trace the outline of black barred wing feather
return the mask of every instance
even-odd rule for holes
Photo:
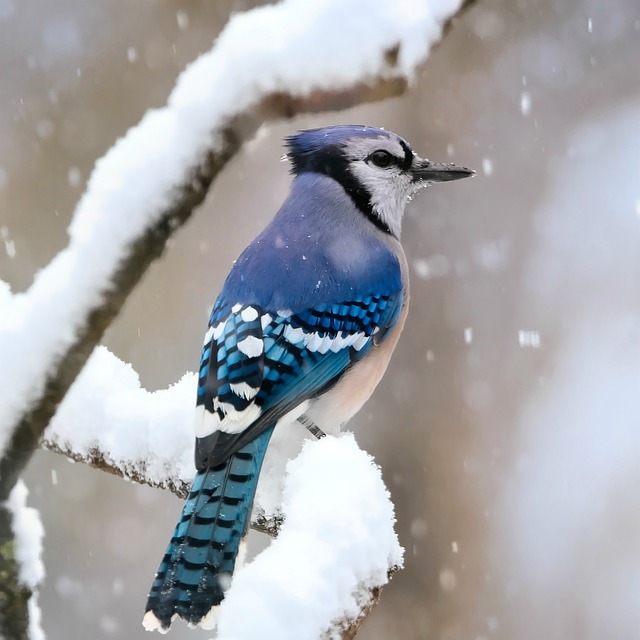
[[[214,310],[203,350],[199,376],[196,427],[196,464],[199,469],[218,464],[304,401],[319,396],[333,386],[349,366],[363,357],[374,345],[383,341],[387,331],[396,323],[402,304],[402,291],[386,295],[365,295],[344,303],[320,304],[299,312],[287,310],[265,310],[255,305],[237,304],[230,308],[220,305]]]
[[[211,324],[205,338],[199,374],[198,403],[203,405],[206,411],[216,414],[221,423],[228,415],[233,416],[239,415],[251,405],[260,388],[263,378],[263,333],[261,325],[262,311],[256,307],[236,305],[228,315]]]

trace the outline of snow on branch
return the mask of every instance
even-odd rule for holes
[[[391,574],[402,564],[402,551],[394,531],[395,514],[378,468],[369,455],[359,449],[351,434],[306,443],[301,454],[287,464],[281,506],[275,514],[262,509],[259,501],[252,527],[279,537],[250,564],[238,571],[218,615],[220,639],[252,640],[256,637],[296,638],[352,637]],[[169,389],[150,393],[141,387],[136,372],[103,347],[98,347],[74,383],[45,434],[44,446],[103,469],[151,486],[166,487],[184,497],[193,473],[193,399],[196,387],[195,374],[189,373]],[[249,619],[245,614],[248,606],[253,612]]]
[[[359,449],[352,435],[346,434],[338,438],[330,437],[305,444],[301,454],[287,465],[283,505],[284,521],[277,538],[252,562],[238,571],[217,615],[219,640],[254,640],[258,638],[277,638],[281,640],[315,640],[320,637],[331,638],[354,637],[348,630],[356,628],[381,586],[387,583],[389,572],[401,566],[403,553],[394,531],[394,510],[379,469],[368,454]]]
[[[11,493],[6,505],[12,517],[12,527],[15,540],[14,547],[14,554],[19,570],[19,583],[30,591],[28,603],[28,622],[27,633],[30,640],[45,640],[45,636],[40,624],[40,611],[37,603],[38,597],[36,589],[44,577],[44,566],[41,558],[42,544],[44,530],[37,510],[26,506],[28,491],[23,481],[18,481]]]
[[[332,0],[311,6],[303,0],[288,0],[233,16],[210,51],[193,62],[179,78],[166,107],[150,111],[97,163],[69,226],[70,244],[37,276],[28,292],[11,297],[0,318],[0,449],[5,451],[0,463],[0,500],[6,499],[58,405],[124,301],[152,260],[160,255],[169,236],[186,221],[205,196],[211,182],[241,145],[267,120],[308,111],[335,109],[402,93],[416,69],[441,34],[445,21],[460,8],[461,0],[404,1],[391,3],[386,0]]]
[[[5,283],[0,283],[0,500],[0,562],[9,562],[1,590],[0,623],[6,638],[24,637],[20,632],[10,633],[4,623],[16,614],[4,596],[20,581],[14,561],[3,553],[14,543],[6,501],[64,396],[146,269],[162,252],[171,234],[186,222],[205,197],[211,183],[244,142],[251,138],[264,122],[301,113],[335,110],[404,93],[419,65],[455,15],[474,0],[350,0],[332,0],[311,4],[303,0],[287,0],[233,16],[209,52],[200,57],[181,74],[165,108],[152,110],[98,161],[69,226],[69,244],[37,275],[28,291],[12,295]],[[114,447],[106,451],[90,449],[96,461],[100,458],[112,467]],[[160,477],[160,471],[148,463],[143,473]],[[79,455],[74,441],[65,451],[69,456]],[[137,395],[134,402],[144,402],[144,395]],[[177,384],[188,388],[188,379]],[[126,466],[119,471],[131,474]]]
[[[25,506],[28,493],[26,486],[20,480],[12,490],[8,499],[0,504],[0,591],[0,632],[3,638],[10,640],[14,638],[29,638],[29,640],[44,640],[44,634],[40,625],[40,611],[37,604],[38,595],[36,589],[44,576],[44,568],[41,557],[43,529],[37,510]]]
[[[141,484],[167,489],[184,500],[194,475],[193,422],[197,382],[195,373],[186,373],[181,380],[167,389],[151,392],[142,387],[138,376],[132,367],[119,359],[103,346],[99,346],[94,351],[86,365],[69,390],[44,434],[42,446],[76,461]],[[255,505],[252,524],[253,529],[275,536],[282,519],[279,507],[281,500],[280,477],[264,478],[267,489],[258,492]],[[280,475],[287,458],[275,465],[265,465],[264,475]],[[300,424],[299,432],[304,435],[305,429]],[[281,458],[286,452],[277,452]]]
[[[44,435],[43,446],[79,461],[131,480],[154,487],[167,488],[180,497],[185,498],[195,471],[193,457],[193,417],[197,383],[195,374],[189,373],[168,389],[150,392],[141,387],[138,375],[130,365],[123,362],[102,346],[98,346],[94,351],[85,367],[69,390]]]

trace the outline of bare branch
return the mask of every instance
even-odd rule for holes
[[[366,618],[377,604],[381,595],[381,587],[375,587],[369,589],[364,587],[359,595],[359,604],[360,608],[359,615],[354,619],[345,619],[338,622],[335,626],[339,631],[343,640],[353,640],[356,636]],[[387,575],[389,581],[399,568],[395,566],[389,570]],[[331,638],[333,633],[333,628],[326,633],[325,638]]]

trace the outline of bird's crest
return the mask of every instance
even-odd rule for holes
[[[334,158],[341,155],[344,144],[353,139],[362,138],[374,139],[379,138],[390,138],[395,135],[382,129],[361,125],[341,125],[329,127],[303,130],[289,136],[284,140],[288,151],[286,155],[291,162],[291,173],[298,174],[304,171],[316,170],[316,165],[324,159]]]

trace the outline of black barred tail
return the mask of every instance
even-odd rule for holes
[[[250,520],[250,512],[257,485],[259,473],[273,428],[269,428],[221,464],[199,472],[195,478],[181,517],[158,570],[148,598],[144,623],[148,629],[168,629],[175,614],[195,626],[215,606],[221,602],[234,570],[240,542],[246,534]]]

